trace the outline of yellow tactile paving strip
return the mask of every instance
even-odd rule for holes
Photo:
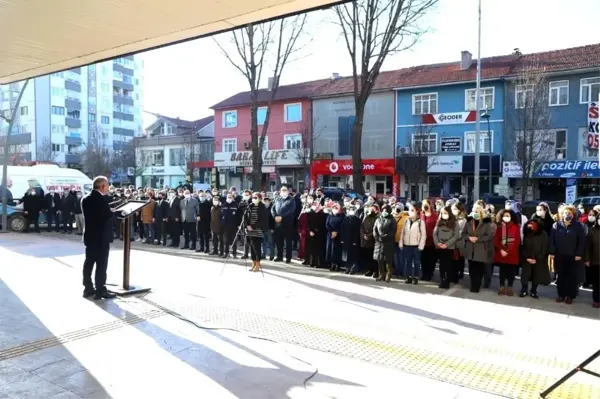
[[[477,352],[477,356],[463,357],[456,355],[456,348],[449,354],[409,344],[405,345],[376,340],[312,325],[246,312],[205,303],[196,306],[172,307],[179,314],[196,322],[229,327],[251,334],[320,351],[351,357],[434,379],[506,397],[523,399],[538,398],[540,393],[564,374],[576,366],[568,362],[510,351],[504,352],[496,348],[490,348],[462,345],[464,350]],[[550,395],[548,399],[600,399],[600,382],[593,377],[578,374]],[[166,303],[162,306],[145,298],[146,303],[153,305],[166,312],[170,312]],[[495,364],[495,359],[503,360],[499,364]]]

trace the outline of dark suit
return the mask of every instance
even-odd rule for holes
[[[85,289],[91,291],[94,286],[91,279],[92,271],[96,264],[95,277],[96,294],[106,292],[106,277],[110,244],[113,238],[112,227],[113,212],[111,211],[107,197],[94,189],[80,201],[84,217],[85,225],[83,239],[86,250],[86,257],[83,268],[83,282]]]

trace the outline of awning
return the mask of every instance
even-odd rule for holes
[[[338,0],[102,0],[0,0],[0,85],[135,53],[228,30],[254,22],[262,21],[344,2]]]

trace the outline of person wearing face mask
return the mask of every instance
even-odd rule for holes
[[[341,231],[344,215],[341,211],[339,204],[334,204],[331,209],[331,210],[326,219],[326,228],[327,232],[326,243],[326,260],[327,264],[330,268],[330,271],[339,271],[342,261],[342,256]]]
[[[450,284],[453,278],[452,267],[454,252],[456,248],[456,244],[459,240],[460,236],[460,228],[450,206],[441,208],[439,218],[433,233],[433,237],[439,260],[439,265],[440,281],[439,288],[446,289],[450,289]]]
[[[252,194],[250,190],[244,190],[241,199],[238,203],[238,208],[239,222],[242,223],[242,218],[245,213],[246,209],[251,202]],[[246,239],[248,240],[244,240],[244,251],[243,255],[240,259],[249,259],[249,254],[250,246],[249,248],[250,240]]]
[[[318,199],[309,197],[309,201],[313,199],[313,203],[310,206],[308,213],[307,219],[306,258],[304,263],[315,268],[322,268],[326,266],[325,260],[323,254],[324,253],[323,248],[325,240],[325,232],[326,234],[325,223],[326,217],[322,211],[322,207]]]
[[[155,236],[153,241],[154,245],[161,245],[166,246],[167,242],[167,234],[168,218],[169,204],[167,200],[165,200],[165,192],[161,190],[158,194],[154,211],[154,220]]]
[[[538,299],[537,288],[540,285],[549,285],[551,281],[549,270],[547,264],[547,251],[548,237],[542,226],[541,222],[537,218],[533,218],[525,225],[525,230],[523,244],[520,249],[521,265],[521,289],[519,297],[525,297],[529,294],[533,299]],[[531,281],[531,289],[529,292],[529,284]]]
[[[233,200],[236,204],[240,202],[243,199],[237,194],[237,190],[236,188],[232,186],[229,191],[229,193],[233,199]]]
[[[274,244],[273,239],[273,232],[275,228],[275,222],[271,212],[272,203],[270,198],[262,195],[261,192],[262,201],[264,205],[267,212],[268,221],[269,229],[263,232],[263,252],[262,250],[263,259],[273,260],[275,256]]]
[[[397,226],[397,222],[392,215],[392,209],[389,204],[383,206],[381,210],[381,216],[377,218],[373,229],[374,247],[374,260],[378,262],[379,275],[376,281],[381,281],[390,282],[394,265],[395,244],[394,240]]]
[[[582,279],[583,272],[580,268],[585,249],[586,236],[583,225],[575,220],[576,210],[573,206],[564,206],[562,209],[561,220],[554,223],[549,240],[549,261],[554,264],[554,269],[558,275],[557,282],[557,292],[558,296],[556,301],[571,304],[577,295],[578,288],[579,284]]]
[[[29,230],[32,223],[36,233],[40,233],[39,222],[39,214],[41,206],[41,202],[35,191],[32,187],[26,194],[23,198],[23,207],[26,220],[26,226],[24,231],[27,233]]]
[[[316,191],[316,194],[315,201],[319,202],[321,206],[324,206],[325,204],[325,196],[324,192],[322,188],[318,188]]]
[[[198,238],[199,246],[196,252],[210,254],[209,247],[211,228],[211,203],[204,192],[200,192],[198,195],[199,206],[198,206],[200,219],[197,223],[197,234]]]
[[[420,213],[420,204],[410,204],[408,207],[408,217],[403,227],[401,237],[398,244],[403,253],[405,265],[404,275],[406,284],[412,284],[416,285],[421,277],[421,255],[426,243],[426,228],[425,223],[422,219]]]
[[[77,191],[75,197],[76,198],[74,210],[74,215],[75,225],[77,230],[77,234],[79,235],[83,235],[84,227],[85,224],[81,207],[81,203],[82,195],[81,191]]]
[[[225,258],[229,256],[230,250],[233,258],[237,258],[237,244],[244,241],[244,231],[240,231],[240,236],[236,238],[236,236],[240,223],[240,217],[238,214],[238,205],[235,201],[234,196],[230,193],[228,193],[225,202],[221,207],[221,211],[224,237],[224,252],[222,256]]]
[[[311,196],[311,201],[310,205],[307,201],[308,199],[308,195],[303,194],[301,198],[301,206],[300,213],[297,217],[297,221],[298,241],[298,259],[304,261],[306,260],[306,246],[307,224],[307,217],[308,219],[307,211],[315,200]]]
[[[243,224],[246,229],[247,240],[249,243],[252,265],[251,272],[257,272],[261,270],[261,264],[260,264],[262,257],[261,251],[262,247],[262,241],[265,231],[269,230],[269,223],[267,211],[262,201],[262,198],[259,193],[253,193],[247,207],[247,212],[245,212]]]
[[[141,210],[140,217],[141,221],[142,221],[145,239],[144,243],[148,244],[152,244],[156,238],[156,231],[154,223],[156,221],[154,213],[155,213],[156,203],[154,200],[154,191],[148,191],[146,197],[149,199],[145,200],[150,204]]]
[[[358,262],[360,253],[361,231],[361,220],[357,215],[356,207],[349,205],[346,209],[346,215],[342,223],[341,232],[342,257],[345,267],[345,274],[354,274],[358,272]]]
[[[168,200],[169,206],[168,216],[169,228],[169,233],[171,240],[170,247],[179,248],[181,233],[181,199],[174,191],[170,191]]]
[[[404,212],[404,205],[401,203],[396,203],[393,209],[393,215],[395,219],[396,223],[395,242],[395,251],[394,262],[395,270],[394,275],[400,277],[404,277],[404,262],[402,249],[400,248],[399,243],[401,239],[403,228],[405,223],[408,218],[408,212]]]
[[[547,203],[541,201],[536,207],[535,213],[531,216],[531,220],[535,220],[542,229],[546,232],[547,236],[551,233],[552,227],[554,223],[551,212]]]
[[[426,281],[431,281],[434,273],[437,260],[437,254],[435,245],[433,239],[433,231],[437,223],[438,215],[433,209],[432,204],[427,200],[422,201],[422,208],[421,219],[425,222],[426,230],[426,243],[421,255],[422,273],[422,279]]]
[[[62,203],[60,195],[53,190],[49,190],[45,197],[45,206],[42,208],[46,209],[47,229],[49,233],[52,229],[52,224],[54,221],[55,227],[55,231],[59,233],[60,227],[60,215],[61,211]]]
[[[598,219],[599,213],[595,208],[588,213],[588,234],[586,240],[584,263],[586,267],[586,275],[590,282],[592,288],[593,308],[600,308],[600,224]]]
[[[439,214],[444,207],[444,203],[443,200],[439,199],[438,198],[435,202],[435,212]]]
[[[463,238],[465,242],[465,257],[469,264],[470,288],[470,292],[475,293],[479,293],[481,288],[485,267],[485,263],[489,262],[489,247],[493,245],[494,233],[492,233],[492,221],[482,205],[476,204],[473,208],[473,212],[467,217],[463,234]]]
[[[494,239],[494,243],[495,253],[493,263],[499,266],[499,288],[498,295],[514,296],[513,286],[517,268],[520,264],[520,256],[521,236],[519,222],[515,213],[511,210],[501,210],[497,215],[496,219],[497,227]]]
[[[224,224],[222,208],[222,204],[221,200],[219,196],[214,196],[212,199],[212,206],[210,212],[210,226],[212,237],[213,250],[210,255],[223,257],[224,253]]]
[[[184,244],[180,249],[187,249],[195,251],[197,238],[196,233],[197,230],[196,225],[200,219],[199,212],[199,201],[192,197],[190,191],[185,190],[183,199],[180,203],[181,213],[181,217],[184,233]]]
[[[272,215],[275,221],[275,226],[274,237],[277,249],[277,256],[273,261],[278,262],[283,261],[284,251],[284,242],[285,244],[285,262],[289,264],[291,262],[292,252],[292,241],[294,230],[294,218],[296,207],[296,202],[290,195],[286,186],[282,186],[280,193],[280,197],[275,202],[271,210]]]
[[[464,254],[465,250],[465,243],[463,234],[466,223],[466,212],[463,203],[459,201],[454,201],[451,207],[451,211],[459,227],[459,238],[455,244],[456,248],[454,252],[452,264],[452,269],[451,273],[452,277],[451,282],[457,284],[464,276],[465,262],[465,258]]]
[[[365,205],[365,215],[361,225],[361,259],[360,264],[365,266],[366,268],[365,276],[377,278],[379,277],[379,271],[377,263],[373,257],[374,253],[375,240],[374,239],[373,231],[378,215],[379,207],[375,204],[369,206]]]

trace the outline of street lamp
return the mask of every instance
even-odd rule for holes
[[[489,163],[488,168],[489,181],[488,182],[488,193],[490,196],[493,194],[492,185],[492,143],[491,139],[490,118],[487,108],[484,113],[481,114],[481,118],[486,120],[488,129],[487,133],[488,137],[488,147],[489,145],[488,159]],[[476,144],[479,145],[479,143]]]

